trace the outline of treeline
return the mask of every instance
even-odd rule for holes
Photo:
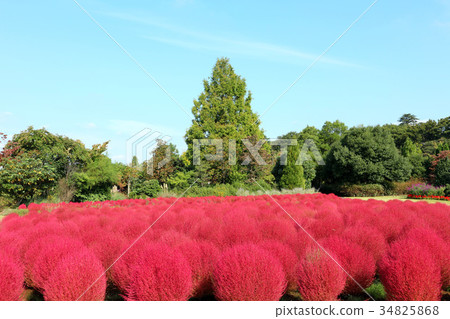
[[[405,114],[399,119],[399,123],[372,127],[350,127],[341,121],[327,122],[320,128],[309,126],[298,132],[288,132],[273,143],[268,142],[257,115],[251,110],[252,94],[247,89],[245,79],[235,73],[227,58],[217,60],[210,77],[203,84],[204,90],[194,102],[192,112],[194,119],[185,136],[187,151],[180,154],[174,145],[159,141],[150,158],[139,164],[135,157],[131,164],[112,163],[106,155],[108,142],[87,148],[79,141],[53,134],[44,129],[28,129],[13,136],[0,153],[0,205],[13,205],[35,201],[95,201],[113,198],[156,196],[163,194],[168,196],[181,194],[190,187],[185,196],[229,195],[262,193],[268,190],[304,191],[312,187],[320,191],[349,196],[369,196],[402,193],[408,185],[421,180],[438,186],[450,184],[450,117],[423,122],[411,114]],[[111,188],[115,185],[118,192],[111,194]],[[283,147],[283,140],[290,140],[290,144]],[[0,138],[6,141],[6,136],[0,133]]]

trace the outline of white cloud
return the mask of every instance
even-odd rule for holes
[[[14,113],[6,111],[4,112],[0,112],[0,122],[4,122],[9,118],[14,115],[12,114]]]
[[[173,37],[142,36],[144,38],[163,43],[194,50],[204,50],[235,53],[245,55],[270,58],[278,57],[287,58],[293,58],[306,61],[312,61],[319,55],[316,53],[310,53],[297,50],[288,47],[275,44],[260,42],[236,40],[187,29],[187,28],[165,23],[155,18],[143,18],[139,16],[125,13],[113,12],[101,12],[101,14],[114,18],[140,24],[152,26],[167,31],[172,31]],[[355,64],[333,58],[323,57],[319,62],[330,64],[351,67],[361,67]],[[183,41],[176,38],[181,35],[183,36]]]
[[[137,121],[131,120],[120,120],[117,119],[109,121],[107,127],[114,132],[119,135],[124,135],[128,137],[131,137],[138,133],[144,129],[149,129],[153,131],[157,132],[161,135],[166,135],[172,137],[179,137],[184,135],[184,132],[181,132],[170,127],[160,125]]]

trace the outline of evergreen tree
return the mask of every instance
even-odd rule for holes
[[[229,162],[229,140],[236,140],[236,159],[241,159],[246,151],[241,139],[252,138],[258,140],[265,139],[263,131],[259,128],[260,122],[256,114],[251,111],[251,94],[246,88],[246,81],[235,73],[227,58],[219,58],[216,63],[208,80],[204,80],[204,90],[195,102],[192,110],[194,121],[184,137],[188,146],[187,155],[188,160],[195,166],[193,159],[193,145],[195,139],[219,139],[223,141],[223,146],[219,151],[222,155],[222,161],[205,161],[205,154],[216,154],[216,146],[201,146],[200,159],[202,163],[201,170],[204,171],[207,166],[207,182],[212,184],[219,183],[230,183],[249,179],[248,167],[241,166],[239,161],[235,165]],[[270,179],[270,167],[257,174],[259,178],[263,176]],[[270,146],[266,142],[261,149],[270,152]]]
[[[297,159],[299,158],[300,150],[299,145],[293,145],[288,147],[287,162],[286,166],[282,166],[282,170],[280,178],[279,183],[280,188],[284,189],[305,188],[305,180],[304,175],[303,168],[300,164],[296,164]]]

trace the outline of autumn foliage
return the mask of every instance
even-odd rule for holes
[[[390,300],[438,300],[450,284],[449,253],[450,231],[450,207],[444,204],[435,204],[394,201],[384,202],[373,200],[344,199],[332,195],[315,194],[306,195],[182,198],[175,203],[175,198],[142,199],[98,202],[48,204],[30,204],[26,215],[11,214],[0,221],[0,300],[18,300],[23,298],[24,289],[33,289],[41,293],[46,300],[104,300],[107,286],[114,287],[125,300],[186,300],[190,299],[245,300],[278,300],[285,294],[298,291],[304,300],[335,300],[344,298],[350,294],[368,299],[365,290],[379,276]]]

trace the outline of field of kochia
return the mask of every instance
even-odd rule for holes
[[[333,195],[314,194],[306,195],[182,198],[168,198],[79,203],[43,204],[30,204],[24,217],[14,214],[6,216],[0,223],[0,300],[26,300],[30,293],[38,294],[46,300],[106,300],[111,290],[126,300],[276,300],[293,293],[303,300],[339,300],[354,296],[371,299],[365,290],[375,282],[383,284],[387,300],[440,300],[450,284],[450,206],[438,203],[343,199]]]

